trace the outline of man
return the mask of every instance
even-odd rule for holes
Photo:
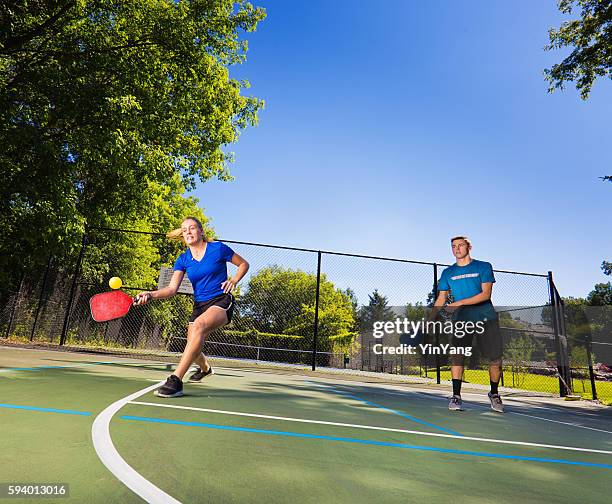
[[[479,350],[484,357],[489,359],[490,391],[488,395],[493,410],[502,414],[504,410],[498,391],[498,385],[501,378],[503,346],[497,314],[491,302],[492,287],[495,280],[491,263],[472,259],[470,253],[472,246],[470,240],[464,236],[457,236],[451,239],[452,251],[457,262],[443,271],[438,284],[439,293],[434,306],[434,315],[444,306],[451,294],[453,302],[446,306],[453,312],[453,322],[473,322],[475,326],[474,331],[468,331],[461,339],[455,334],[452,339],[452,347],[471,347],[474,333],[477,337]],[[458,353],[451,356],[451,370],[453,389],[453,395],[449,403],[449,410],[462,411],[461,386],[464,367],[464,355]]]

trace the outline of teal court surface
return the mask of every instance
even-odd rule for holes
[[[45,502],[114,503],[148,502],[163,503],[356,503],[465,502],[476,503],[609,502],[612,485],[612,409],[582,401],[570,403],[553,399],[504,395],[507,413],[499,414],[490,411],[485,391],[467,390],[464,394],[466,412],[450,412],[447,408],[448,387],[428,387],[422,384],[391,383],[375,378],[326,374],[297,368],[279,368],[213,359],[216,374],[197,384],[185,383],[185,397],[162,400],[151,393],[172,369],[174,364],[113,356],[0,346],[0,483],[69,484],[69,496],[39,499]],[[1,498],[9,502],[34,502],[39,498]]]

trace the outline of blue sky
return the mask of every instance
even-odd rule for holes
[[[553,271],[562,296],[586,296],[595,283],[611,280],[600,271],[602,259],[612,259],[612,185],[597,178],[612,173],[608,153],[612,90],[611,81],[597,81],[589,101],[583,102],[574,88],[548,95],[542,72],[567,52],[544,52],[548,29],[563,21],[554,1],[489,2],[485,1],[314,1],[294,2],[265,0],[255,3],[266,8],[269,16],[249,38],[248,62],[231,69],[232,77],[251,81],[248,93],[266,100],[259,126],[245,130],[238,143],[228,147],[237,157],[230,169],[236,181],[200,183],[194,192],[221,238],[429,261],[452,262],[448,238],[465,233],[474,241],[473,257],[492,262],[495,268],[537,272]]]

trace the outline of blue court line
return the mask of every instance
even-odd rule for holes
[[[47,408],[28,406],[17,405],[7,404],[0,403],[0,408],[16,409],[23,410],[44,412],[66,414],[85,416],[89,416],[93,414],[90,412],[86,412],[80,411],[59,409],[51,408]]]
[[[319,384],[319,383],[306,380],[307,383],[315,384],[321,387],[325,390],[336,393],[361,402],[368,405],[397,415],[423,425],[445,432],[445,433],[457,436],[464,436],[460,433],[449,429],[447,429],[402,412],[379,405],[359,397],[324,384]]]
[[[31,371],[39,371],[40,369],[36,367],[19,367],[15,368],[0,368],[1,370],[6,371],[26,371],[24,370]]]
[[[157,418],[123,415],[121,419],[127,420],[178,425],[241,432],[312,439],[388,447],[454,454],[491,458],[516,460],[579,466],[612,469],[612,464],[606,464],[560,459],[520,456],[503,454],[450,449],[408,444],[361,439],[310,434],[285,431],[278,431],[221,425],[196,422],[190,422]]]

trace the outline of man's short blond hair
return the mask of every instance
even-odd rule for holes
[[[459,235],[452,238],[451,239],[451,244],[456,240],[462,239],[463,240],[468,244],[468,246],[472,247],[472,244],[470,239],[466,236],[462,235]]]

